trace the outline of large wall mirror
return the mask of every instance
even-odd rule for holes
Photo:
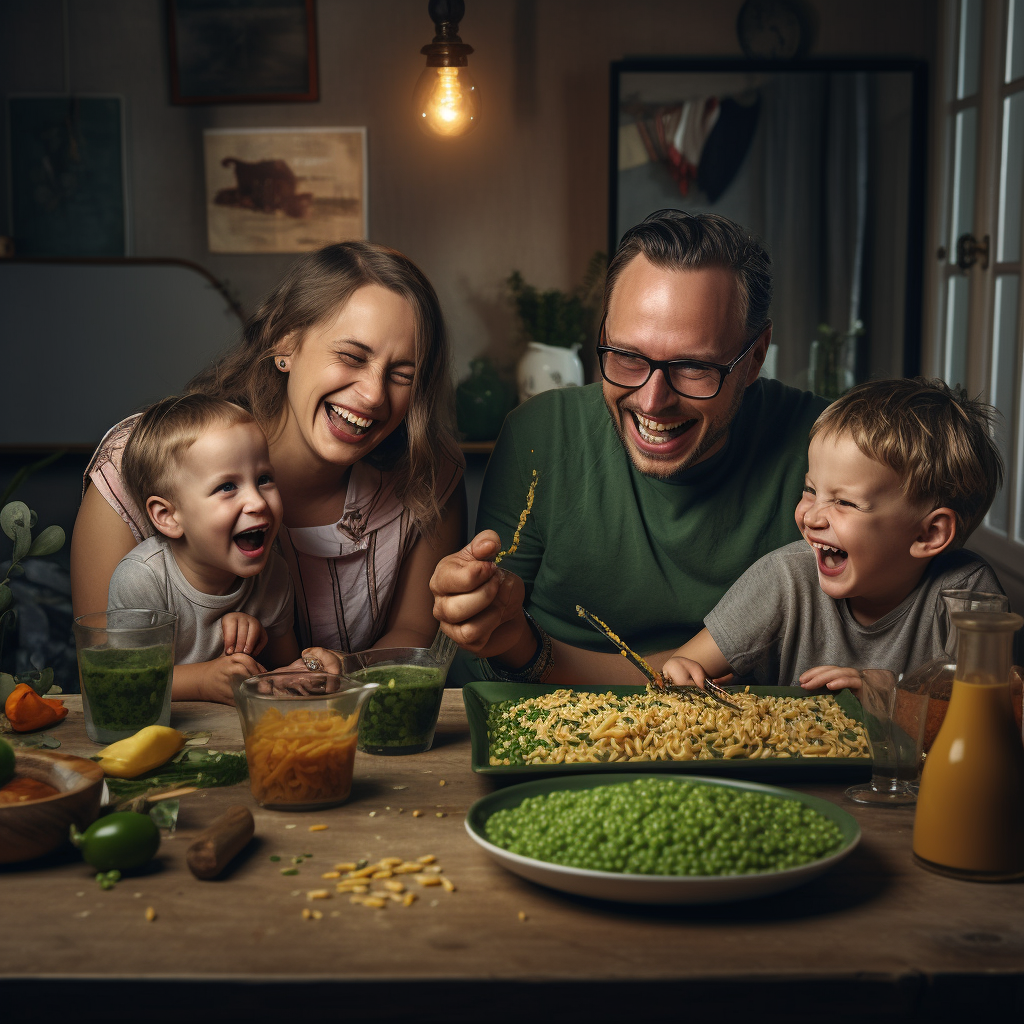
[[[925,183],[926,69],[923,62],[892,60],[811,60],[784,64],[735,60],[637,59],[612,64],[610,245],[612,250],[625,230],[655,210],[669,207],[722,214],[744,225],[766,243],[774,262],[773,345],[765,371],[785,382],[833,397],[864,379],[917,374],[920,365]]]

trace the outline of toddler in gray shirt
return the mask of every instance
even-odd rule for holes
[[[139,508],[145,510],[156,532],[121,559],[110,581],[108,607],[162,609],[178,615],[172,697],[232,703],[231,680],[265,671],[256,656],[275,668],[300,656],[293,630],[293,588],[285,560],[271,548],[284,516],[263,431],[245,409],[223,400],[195,394],[163,400],[146,410],[135,425],[123,455],[122,476]]]
[[[994,572],[981,558],[960,549],[985,515],[1002,481],[1002,463],[990,433],[995,410],[939,382],[918,378],[871,382],[854,388],[822,412],[811,431],[804,491],[794,516],[804,539],[770,553],[748,568],[705,619],[705,628],[667,660],[662,673],[674,685],[693,685],[732,672],[762,684],[797,684],[807,689],[860,687],[856,666],[903,672],[943,654],[948,640],[935,613],[937,597],[943,588],[1002,592]]]

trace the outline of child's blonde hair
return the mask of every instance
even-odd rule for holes
[[[201,394],[168,397],[150,406],[143,412],[133,428],[122,457],[121,472],[123,482],[140,511],[146,512],[146,502],[150,496],[173,497],[173,472],[179,467],[183,455],[205,431],[213,427],[226,427],[241,423],[255,423],[254,418],[243,408],[223,399]]]
[[[979,400],[971,400],[963,388],[950,389],[943,381],[919,377],[869,382],[854,387],[824,411],[811,428],[810,436],[834,437],[847,432],[866,456],[890,468],[902,479],[904,496],[915,504],[951,508],[957,520],[953,548],[962,546],[981,522],[1003,481],[1002,459],[992,437],[997,410]]]

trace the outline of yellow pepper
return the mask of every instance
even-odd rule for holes
[[[106,775],[118,778],[134,778],[165,763],[186,744],[186,737],[177,730],[163,726],[153,725],[144,728],[132,736],[116,742],[100,751],[97,760]]]

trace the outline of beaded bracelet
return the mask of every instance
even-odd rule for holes
[[[553,668],[554,662],[551,637],[545,632],[528,612],[524,610],[524,616],[539,645],[537,652],[525,665],[517,669],[507,669],[499,667],[493,659],[488,659],[487,664],[491,672],[501,681],[519,683],[543,683]]]

